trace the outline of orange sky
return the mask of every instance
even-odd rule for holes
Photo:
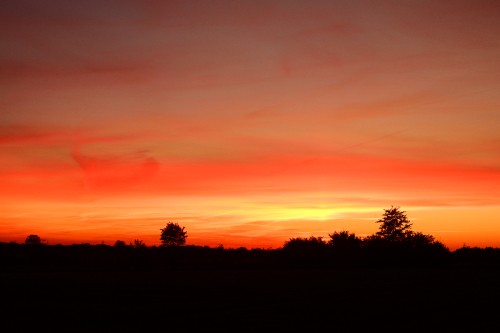
[[[148,245],[159,245],[160,230],[170,220],[187,227],[189,244],[275,248],[291,237],[326,236],[335,231],[348,230],[360,236],[376,233],[384,209],[395,205],[406,211],[415,231],[427,232],[452,249],[465,245],[500,247],[500,38],[499,1],[144,1],[63,1],[7,0],[0,9],[0,241],[22,241],[33,232],[50,244],[93,243],[142,240]]]

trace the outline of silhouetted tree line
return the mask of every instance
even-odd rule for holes
[[[361,238],[347,231],[333,232],[326,241],[321,237],[290,238],[280,249],[262,249],[232,248],[186,245],[187,233],[184,228],[171,221],[160,231],[161,246],[146,246],[142,240],[137,239],[127,245],[124,241],[117,240],[113,246],[104,244],[92,245],[86,243],[69,245],[49,245],[38,236],[34,234],[28,236],[24,244],[0,242],[0,270],[73,270],[77,271],[96,270],[105,271],[195,269],[249,269],[364,267],[397,267],[414,266],[425,267],[430,266],[437,267],[453,265],[476,265],[500,267],[500,248],[477,248],[463,247],[452,252],[432,236],[411,230],[411,223],[404,212],[397,207],[386,208],[382,218],[376,222],[381,224],[378,232],[365,238]]]

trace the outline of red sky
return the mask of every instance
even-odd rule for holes
[[[500,14],[499,1],[138,1],[37,1],[7,0],[0,10],[0,241],[22,241],[33,232],[52,244],[130,242],[139,238],[149,245],[159,245],[160,230],[169,220],[187,227],[189,244],[275,248],[291,237],[324,236],[344,229],[362,236],[376,232],[383,209],[398,206],[407,212],[415,230],[430,234],[453,250],[464,245],[500,247]]]

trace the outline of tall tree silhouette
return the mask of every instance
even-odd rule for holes
[[[161,228],[161,234],[160,239],[163,246],[181,246],[185,244],[187,237],[187,232],[185,231],[185,227],[181,227],[178,223],[168,222],[165,228]]]
[[[400,208],[392,206],[391,208],[384,210],[383,217],[376,222],[381,224],[379,230],[376,234],[380,238],[391,241],[402,241],[409,237],[413,236],[413,232],[409,229],[411,229],[412,224],[408,218],[405,211],[400,210]]]

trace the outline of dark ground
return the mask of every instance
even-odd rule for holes
[[[68,332],[298,332],[369,332],[373,331],[396,332],[500,332],[500,269],[484,267],[447,267],[443,268],[377,268],[299,269],[205,269],[195,270],[104,272],[0,271],[3,307],[1,325],[1,332],[55,331]]]

